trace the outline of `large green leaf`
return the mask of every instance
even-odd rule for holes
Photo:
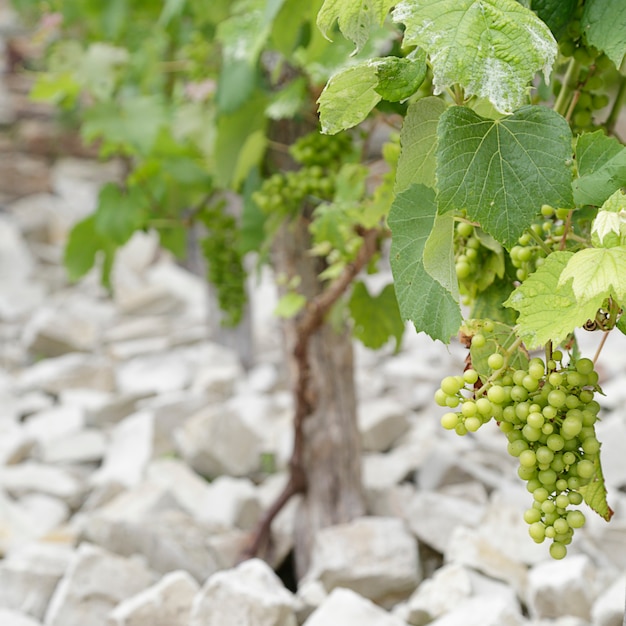
[[[564,340],[575,328],[580,327],[589,319],[594,319],[602,300],[581,300],[576,297],[570,284],[561,284],[559,280],[563,271],[575,253],[563,251],[553,253],[547,257],[546,261],[517,288],[503,304],[519,312],[517,331],[529,349],[537,348],[552,340],[556,345]]]
[[[581,21],[588,43],[605,52],[608,57],[614,62],[617,68],[621,67],[626,51],[626,38],[624,34],[626,30],[626,3],[622,0],[587,0]]]
[[[548,25],[557,38],[559,37],[573,16],[579,0],[532,0],[531,5],[532,10]]]
[[[469,217],[479,221],[484,230],[506,246],[514,244],[544,203],[560,207],[572,206],[571,169],[571,132],[568,124],[561,116],[546,107],[528,105],[510,116],[497,120],[483,118],[467,107],[451,107],[441,115],[438,128],[437,165],[438,196],[439,210],[443,212],[466,209]]]
[[[569,260],[560,277],[559,285],[563,285],[571,279],[571,287],[579,305],[583,305],[587,301],[600,303],[610,296],[620,302],[626,302],[626,246],[617,246],[610,248],[589,248],[576,252]]]
[[[400,136],[401,151],[397,166],[396,181],[396,191],[400,192],[406,189],[413,183],[420,183],[430,187],[435,187],[435,172],[436,164],[435,151],[437,144],[437,126],[441,115],[446,110],[447,106],[440,98],[428,97],[417,100],[409,105],[403,124]]]
[[[372,296],[363,282],[357,282],[353,288],[349,303],[350,313],[354,322],[353,335],[367,347],[376,350],[384,346],[391,338],[395,339],[396,351],[400,348],[405,325],[400,314],[393,284],[388,285],[376,296]]]
[[[626,149],[618,140],[606,136],[601,130],[591,133],[584,133],[580,135],[576,143],[576,157],[578,176],[573,183],[574,199],[576,203],[581,205],[588,204],[599,206],[620,187],[626,185]]]
[[[360,50],[368,39],[372,26],[383,23],[390,8],[395,4],[395,0],[326,0],[318,13],[317,24],[325,37],[329,38],[329,32],[336,20],[342,34],[356,45],[356,51]]]
[[[548,75],[556,57],[557,45],[547,25],[532,12],[513,0],[403,0],[397,4],[393,14],[394,21],[405,23],[404,45],[418,45],[430,55],[436,93],[457,83],[463,87],[468,95],[475,95],[489,99],[498,111],[508,113],[528,102],[528,87],[537,71],[542,70]]]
[[[110,240],[119,246],[127,242],[135,231],[143,226],[147,218],[148,201],[145,194],[137,188],[133,188],[126,192],[122,191],[115,183],[108,183],[100,190],[97,209],[95,215],[95,227],[99,235]]]
[[[391,208],[388,221],[392,234],[390,258],[398,302],[403,319],[412,321],[418,331],[424,331],[432,337],[447,343],[458,330],[462,320],[459,306],[452,294],[427,272],[424,266],[423,257],[426,242],[432,230],[436,215],[435,193],[433,189],[420,184],[415,184],[397,196]]]

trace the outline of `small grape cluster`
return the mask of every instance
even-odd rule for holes
[[[297,214],[306,200],[315,204],[332,199],[335,192],[335,167],[354,149],[350,134],[325,135],[315,132],[304,136],[290,146],[289,151],[295,161],[301,165],[301,169],[276,173],[266,179],[261,186],[253,195],[253,200],[264,213],[280,216],[288,216]]]
[[[594,478],[600,447],[594,427],[600,407],[594,399],[598,378],[591,360],[582,358],[563,366],[561,351],[555,351],[546,365],[541,358],[531,358],[526,369],[508,367],[504,356],[496,351],[487,358],[491,373],[483,386],[475,369],[467,369],[462,376],[447,376],[434,396],[440,406],[461,410],[445,413],[441,419],[442,426],[461,435],[476,431],[493,417],[508,440],[507,452],[519,460],[518,476],[527,482],[527,488],[533,497],[533,504],[524,514],[531,538],[538,543],[551,538],[550,555],[556,559],[564,558],[575,529],[584,526],[585,516],[581,511],[569,507],[581,504],[584,498],[579,490]],[[485,338],[477,333],[471,342],[481,343]]]
[[[326,174],[320,165],[312,165],[293,171],[283,172],[274,174],[265,180],[259,189],[253,195],[253,200],[264,213],[282,216],[295,215],[301,208],[303,203],[308,199],[320,201],[332,199],[335,189],[334,177]]]
[[[483,245],[474,225],[466,221],[459,221],[456,226],[454,243],[455,255],[455,270],[461,292],[465,299],[464,304],[471,304],[478,293],[490,286],[496,276],[502,277],[504,270],[503,258],[501,249],[497,252]]]
[[[534,223],[529,227],[532,232],[525,232],[518,240],[517,244],[511,248],[509,254],[512,264],[516,270],[516,277],[519,281],[523,281],[541,265],[549,253],[559,248],[565,229],[565,221],[570,210],[561,208],[556,209],[548,205],[542,205],[541,210],[542,220]]]
[[[312,132],[298,139],[288,150],[295,161],[304,166],[318,166],[327,167],[334,163],[342,162],[353,149],[353,144],[351,135],[347,133],[342,133],[335,135],[324,135],[317,132]]]
[[[576,100],[573,104],[573,112],[572,121],[574,129],[578,131],[594,129],[594,112],[604,108],[609,104],[609,97],[605,91],[604,80],[599,72],[615,70],[611,60],[592,46],[587,45],[581,24],[582,7],[578,7],[575,17],[568,26],[566,34],[561,39],[559,46],[560,53],[565,57],[571,57],[582,67],[577,77]],[[561,88],[560,84],[557,85],[557,91]]]

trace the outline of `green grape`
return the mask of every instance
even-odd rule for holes
[[[480,334],[475,334],[472,338],[471,343],[472,347],[476,348],[480,348],[484,346],[486,343],[486,339],[484,335]]]
[[[457,378],[453,376],[446,376],[441,382],[440,388],[446,395],[451,396],[458,393],[461,387]]]
[[[452,412],[448,412],[441,417],[441,424],[444,428],[448,430],[454,430],[459,423],[459,418],[458,414]]]
[[[488,365],[492,370],[496,370],[502,368],[504,364],[504,357],[498,353],[494,353],[489,356],[487,361]]]
[[[551,545],[549,549],[550,555],[556,560],[560,560],[564,558],[567,553],[567,549],[565,545],[561,543],[555,541]]]
[[[464,381],[469,384],[473,385],[474,384],[478,381],[478,374],[475,370],[471,369],[469,369],[464,371],[463,376]]]

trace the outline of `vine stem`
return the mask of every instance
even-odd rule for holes
[[[605,123],[605,128],[609,134],[613,134],[620,114],[622,111],[626,102],[626,76],[620,75],[620,81],[618,91],[613,105]]]
[[[551,252],[550,248],[546,245],[546,243],[531,229],[533,228],[530,228],[525,231],[531,236],[548,256]]]
[[[556,112],[564,116],[566,115],[569,103],[570,96],[576,88],[578,80],[578,76],[580,71],[580,64],[573,57],[569,63],[566,73],[563,80],[562,86],[553,108]]]
[[[360,229],[358,233],[364,241],[353,262],[347,265],[342,274],[317,296],[308,302],[296,323],[296,338],[293,352],[296,369],[294,391],[294,438],[292,455],[289,461],[289,477],[285,486],[277,498],[261,518],[251,534],[248,544],[239,556],[241,561],[255,557],[269,541],[271,525],[275,517],[293,496],[307,492],[307,479],[304,455],[304,421],[316,410],[316,403],[311,387],[312,375],[309,357],[310,339],[322,326],[326,316],[334,305],[347,290],[357,275],[376,253],[379,229]]]
[[[596,351],[595,356],[594,354],[593,361],[594,365],[595,365],[602,351],[607,340],[608,336],[611,331],[609,330],[610,331],[605,331]]]
[[[572,220],[573,210],[569,210],[564,227],[563,235],[559,244],[559,250],[561,251],[565,250],[568,234],[571,228],[571,224]]]
[[[494,371],[492,375],[488,377],[488,378],[483,385],[475,394],[476,398],[482,397],[487,392],[490,385],[501,376],[502,371],[506,369],[512,355],[522,344],[522,339],[518,337],[505,352],[504,357],[504,363],[502,367]]]

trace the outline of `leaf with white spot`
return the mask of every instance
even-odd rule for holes
[[[467,94],[488,98],[499,112],[509,113],[528,102],[528,88],[536,73],[542,69],[547,80],[557,54],[557,44],[548,26],[531,11],[514,0],[405,0],[398,3],[393,12],[393,20],[405,24],[404,45],[418,45],[430,55],[433,70],[435,93],[440,93],[447,87],[459,83]]]
[[[371,29],[376,25],[382,25],[389,10],[396,0],[325,0],[318,14],[317,25],[325,37],[330,39],[329,32],[336,20],[338,23],[339,29],[344,36],[355,44],[355,52],[359,51],[368,39]]]

